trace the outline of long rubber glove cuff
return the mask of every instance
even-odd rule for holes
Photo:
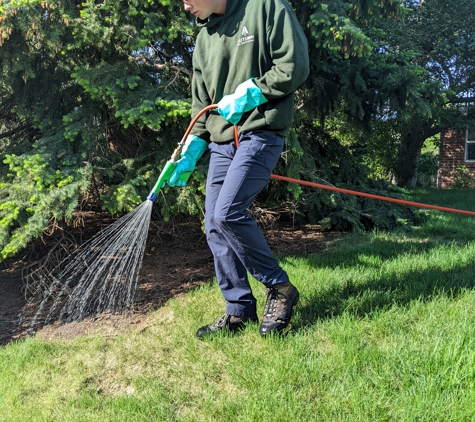
[[[201,157],[208,146],[207,142],[195,135],[188,135],[180,155],[181,158],[176,162],[176,166],[169,178],[168,182],[169,186],[176,187],[181,187],[186,185],[186,182],[190,174],[195,170],[197,160]],[[187,177],[183,177],[185,173],[189,173]]]
[[[252,78],[238,85],[238,86],[233,94],[225,95],[218,103],[217,110],[222,117],[229,122],[235,125],[241,120],[243,114],[268,101],[254,82]]]

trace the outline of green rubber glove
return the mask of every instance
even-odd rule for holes
[[[207,142],[195,135],[189,135],[186,140],[180,154],[180,159],[175,163],[176,165],[168,181],[168,185],[172,187],[181,187],[186,185],[188,178],[194,170],[197,162],[207,148],[208,144]]]
[[[223,118],[234,125],[236,125],[241,119],[243,114],[268,101],[254,82],[252,78],[238,85],[238,86],[233,94],[225,95],[218,103],[217,111]]]

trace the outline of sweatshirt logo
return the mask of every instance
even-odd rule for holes
[[[238,41],[238,46],[246,43],[253,42],[255,37],[254,35],[249,35],[249,32],[246,26],[244,26],[241,33],[241,37]]]

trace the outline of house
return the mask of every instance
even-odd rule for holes
[[[441,143],[439,157],[439,165],[437,186],[441,188],[460,187],[475,187],[475,128],[463,130],[457,130],[449,129],[441,132],[440,139]]]

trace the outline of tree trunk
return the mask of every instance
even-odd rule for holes
[[[401,139],[401,145],[398,154],[397,160],[394,171],[394,181],[397,186],[404,187],[414,188],[417,183],[419,163],[420,161],[420,152],[425,139],[413,139],[410,133],[408,136]]]
[[[414,188],[417,183],[421,150],[426,139],[434,134],[438,133],[432,121],[423,121],[422,119],[417,121],[404,122],[401,131],[401,141],[394,169],[394,181],[397,186],[404,187]]]

